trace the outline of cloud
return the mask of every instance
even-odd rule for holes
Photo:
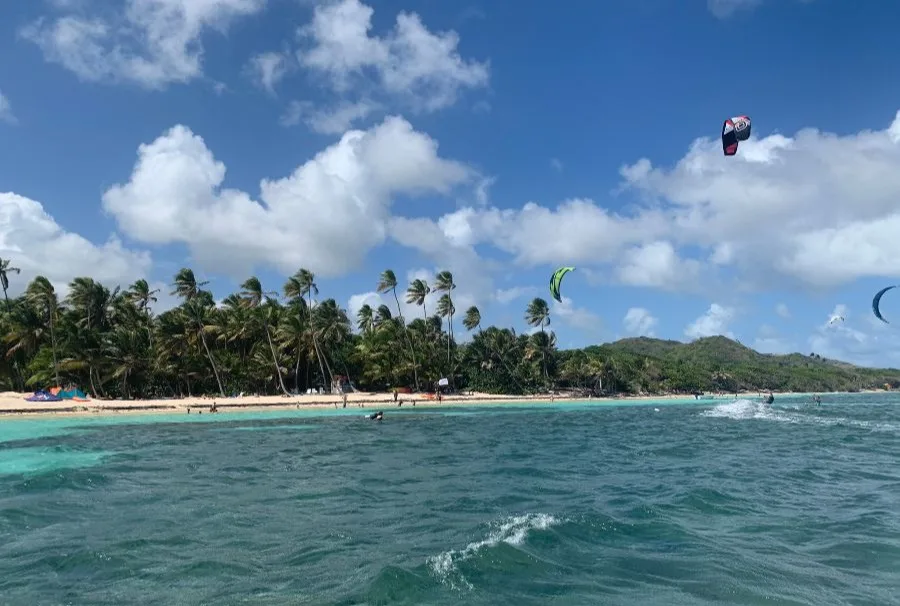
[[[573,328],[584,331],[589,331],[593,333],[599,332],[602,321],[598,315],[585,308],[575,307],[572,300],[568,297],[562,296],[562,303],[553,301],[551,307],[551,317],[559,318],[562,323]]]
[[[42,18],[21,29],[19,35],[39,46],[47,61],[59,64],[83,80],[94,82],[128,82],[150,89],[162,89],[173,83],[186,83],[202,75],[202,36],[208,29],[224,33],[232,20],[257,13],[264,8],[267,0],[124,0],[123,7],[104,11],[99,8],[90,16],[69,3],[56,3],[63,15],[53,19]]]
[[[714,16],[720,19],[727,19],[740,12],[747,12],[763,4],[763,0],[707,0],[707,7]],[[810,4],[813,0],[795,0],[804,4]]]
[[[454,103],[460,90],[485,86],[489,78],[488,64],[463,60],[457,49],[460,37],[453,31],[434,33],[427,29],[417,14],[402,12],[397,16],[394,30],[382,37],[370,35],[374,10],[358,0],[340,0],[317,5],[312,22],[301,30],[301,37],[310,43],[298,52],[299,62],[309,69],[327,76],[336,91],[343,92],[351,88],[354,79],[364,78],[366,70],[374,72],[377,85],[388,94],[404,97],[415,108],[426,112],[439,110]]]
[[[658,323],[658,319],[655,317],[646,309],[638,307],[633,307],[628,309],[623,319],[623,324],[628,333],[639,336],[646,336],[650,337],[654,336],[654,328]]]
[[[720,305],[717,303],[712,303],[706,312],[686,327],[684,333],[688,338],[693,339],[704,337],[723,335],[733,339],[735,335],[728,330],[729,325],[734,318],[736,311],[732,308]]]
[[[0,121],[13,124],[17,122],[16,118],[12,111],[12,106],[8,99],[3,94],[0,90]]]
[[[64,230],[44,209],[40,203],[15,193],[0,193],[0,258],[9,259],[12,266],[22,269],[21,275],[11,275],[10,280],[10,295],[17,295],[24,291],[25,286],[37,275],[43,275],[51,281],[60,293],[64,295],[71,280],[79,276],[89,276],[111,287],[117,285],[128,285],[134,280],[147,275],[151,265],[150,255],[146,252],[133,251],[126,249],[118,238],[112,237],[103,245],[96,245],[77,234]]]
[[[271,94],[275,94],[275,87],[286,75],[290,66],[290,57],[284,53],[270,52],[258,54],[249,61],[246,69],[250,76],[258,85]]]
[[[317,109],[313,103],[306,101],[295,101],[291,102],[281,120],[281,124],[285,126],[295,126],[302,121],[314,131],[323,134],[341,134],[345,132],[355,123],[366,118],[381,108],[379,104],[366,100],[354,102],[339,102],[336,106]]]
[[[807,341],[810,351],[825,358],[845,361],[864,366],[877,367],[900,367],[900,349],[895,328],[877,321],[869,323],[865,328],[853,324],[850,310],[844,305],[837,305],[832,313],[842,315],[846,321],[830,324],[826,321],[819,325]]]
[[[794,344],[793,340],[781,336],[776,329],[769,325],[763,324],[759,329],[758,334],[753,343],[753,349],[762,353],[773,354],[786,354],[798,351],[798,347]]]
[[[507,289],[498,289],[495,293],[494,298],[499,304],[506,305],[515,300],[534,295],[537,293],[537,288],[532,286],[522,287],[517,286]]]
[[[790,340],[780,337],[758,337],[754,340],[753,349],[761,353],[782,355],[797,352],[798,348]]]
[[[707,7],[713,15],[720,19],[725,19],[733,15],[738,12],[752,9],[761,4],[762,0],[707,0]]]
[[[778,303],[775,308],[776,314],[781,317],[786,319],[791,317],[791,313],[787,305],[783,303]]]
[[[522,266],[575,264],[584,269],[612,267],[612,276],[621,282],[657,288],[709,289],[728,277],[747,290],[776,287],[831,288],[869,276],[900,277],[900,213],[895,203],[900,196],[900,112],[886,129],[841,136],[806,128],[792,137],[776,134],[744,142],[737,156],[724,158],[719,142],[708,138],[694,140],[685,156],[670,168],[657,168],[644,158],[620,169],[623,181],[616,196],[634,195],[635,202],[617,213],[590,199],[569,199],[551,208],[531,201],[518,208],[457,208],[435,222],[454,226],[455,240],[470,247],[489,245]]]
[[[632,248],[624,253],[621,263],[617,270],[620,282],[627,285],[656,288],[666,290],[681,290],[694,285],[700,276],[701,264],[694,259],[680,259],[671,242],[663,241],[657,241]]]
[[[464,59],[458,49],[459,37],[454,31],[431,32],[416,13],[401,12],[397,16],[393,29],[383,35],[372,35],[374,9],[358,0],[329,0],[316,5],[311,22],[298,29],[299,48],[296,52],[297,63],[338,98],[324,107],[317,107],[308,101],[299,101],[291,105],[282,123],[297,124],[305,115],[307,124],[319,132],[339,132],[365,119],[382,106],[397,106],[418,113],[432,113],[453,105],[464,90],[485,88],[490,80],[489,63]]]
[[[324,276],[338,276],[358,266],[370,250],[384,242],[390,228],[392,199],[398,195],[449,194],[454,187],[471,179],[473,173],[467,165],[438,157],[438,143],[399,117],[389,117],[368,131],[352,131],[283,178],[262,180],[259,202],[243,191],[221,187],[227,170],[208,148],[202,138],[183,125],[173,127],[151,143],[139,146],[138,157],[129,181],[109,188],[103,196],[103,208],[113,216],[123,232],[137,241],[155,244],[184,243],[201,268],[238,277],[252,272],[255,267],[268,266],[290,274],[302,266]]]

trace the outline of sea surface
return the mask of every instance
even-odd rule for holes
[[[437,409],[386,408],[384,422],[369,421],[363,409],[41,419],[0,419],[0,605],[360,605],[364,604],[581,605],[900,605],[900,396],[890,395],[826,395],[818,408],[806,397],[779,397],[771,408],[750,400],[529,404]]]

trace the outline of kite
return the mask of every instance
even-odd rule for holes
[[[828,325],[830,326],[835,324],[840,321],[840,322],[844,322],[844,317],[840,315],[832,315],[829,320]]]
[[[747,116],[736,116],[724,121],[722,129],[722,140],[723,152],[725,156],[733,156],[737,153],[739,141],[745,141],[750,137],[751,131],[751,119]]]
[[[564,276],[571,271],[575,271],[575,267],[561,267],[552,274],[550,281],[550,291],[553,298],[558,302],[562,302],[560,291],[561,282]]]
[[[897,287],[897,285],[893,285],[884,288],[877,292],[873,299],[872,304],[873,313],[877,318],[886,323],[889,323],[882,315],[880,311],[880,302],[882,297],[887,291]]]

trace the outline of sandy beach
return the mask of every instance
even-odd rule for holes
[[[343,406],[342,395],[310,394],[286,396],[264,396],[220,397],[201,396],[172,399],[141,400],[99,399],[30,402],[25,399],[31,393],[1,392],[0,397],[0,416],[29,416],[139,414],[166,412],[179,413],[208,411],[214,403],[219,411],[241,411],[307,408],[331,408]],[[568,394],[504,395],[469,392],[445,396],[439,401],[430,394],[399,394],[397,403],[392,393],[359,392],[347,394],[347,407],[395,409],[401,401],[403,406],[453,406],[520,402],[587,401],[600,403],[625,400],[629,401],[694,400],[691,395],[663,395],[585,398]],[[700,401],[727,400],[734,398],[734,394],[705,395]],[[758,398],[760,394],[747,392],[736,395],[746,398]]]

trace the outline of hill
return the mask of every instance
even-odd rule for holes
[[[845,362],[823,358],[816,354],[763,354],[724,336],[701,338],[689,343],[644,337],[623,339],[615,342],[586,348],[580,354],[564,355],[563,363],[585,356],[605,360],[604,389],[627,392],[664,393],[668,392],[765,390],[811,392],[824,391],[856,391],[873,388],[883,388],[886,383],[894,388],[900,387],[900,370],[865,368]]]

